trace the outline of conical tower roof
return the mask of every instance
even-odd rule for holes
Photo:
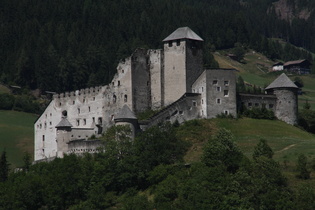
[[[274,80],[269,86],[265,88],[266,90],[270,89],[279,88],[298,88],[287,76],[285,73],[282,73],[279,77]]]
[[[61,127],[74,127],[72,125],[66,118],[62,118],[62,119],[57,125],[56,127],[55,125],[56,128]]]
[[[135,115],[130,109],[127,105],[124,105],[122,109],[120,109],[120,110],[116,116],[115,115],[115,120],[118,119],[137,119]]]
[[[163,40],[163,42],[172,41],[170,40],[186,39],[190,39],[199,41],[203,41],[204,40],[200,37],[193,31],[188,27],[181,27],[176,30],[171,34]]]

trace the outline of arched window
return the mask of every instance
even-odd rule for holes
[[[62,112],[62,117],[67,117],[67,111],[65,110],[63,111]]]

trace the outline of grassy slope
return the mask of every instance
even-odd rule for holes
[[[3,93],[10,93],[10,90],[6,87],[0,84],[0,94]]]
[[[191,141],[192,145],[184,158],[187,163],[199,161],[202,153],[203,144],[220,128],[225,128],[231,131],[235,138],[236,143],[247,157],[251,158],[255,146],[256,146],[260,139],[266,139],[268,144],[274,150],[274,159],[279,162],[283,169],[283,172],[288,179],[290,185],[295,187],[302,183],[306,183],[312,186],[315,186],[315,172],[311,174],[312,179],[308,180],[300,180],[294,177],[296,176],[295,167],[299,154],[304,154],[308,157],[309,163],[315,156],[315,135],[306,132],[298,128],[276,120],[263,120],[245,118],[237,120],[231,119],[221,119],[201,120],[198,126],[189,124],[179,127],[178,137]]]
[[[33,157],[33,149],[34,145],[33,141],[34,137],[33,124],[36,118],[36,115],[20,112],[10,111],[6,111],[0,110],[0,153],[5,149],[7,153],[7,158],[10,163],[12,168],[22,165],[23,161],[22,162],[24,152],[29,152]]]

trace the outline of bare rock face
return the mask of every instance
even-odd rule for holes
[[[307,8],[298,8],[297,3],[297,1],[292,2],[292,3],[287,0],[280,0],[278,1],[273,3],[272,7],[269,10],[269,12],[273,10],[273,8],[275,12],[280,19],[286,20],[290,22],[295,18],[303,19],[307,20],[310,16],[311,15],[311,11]]]

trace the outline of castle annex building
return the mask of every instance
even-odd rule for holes
[[[238,106],[242,104],[248,107],[265,107],[273,110],[277,118],[291,124],[295,124],[297,120],[297,87],[284,73],[266,88],[267,94],[262,95],[236,94],[236,69],[203,69],[202,52],[203,39],[186,26],[176,30],[163,40],[163,49],[148,50],[138,49],[129,57],[123,60],[118,64],[117,71],[111,83],[104,86],[83,89],[54,95],[53,99],[35,123],[35,142],[34,157],[35,161],[59,157],[66,153],[72,153],[95,152],[100,145],[98,140],[88,140],[92,135],[99,136],[113,125],[130,125],[134,134],[138,131],[165,121],[175,122],[176,120],[181,123],[187,120],[202,118],[213,118],[222,113],[236,116]],[[138,122],[135,114],[149,109],[161,110],[145,122]]]

